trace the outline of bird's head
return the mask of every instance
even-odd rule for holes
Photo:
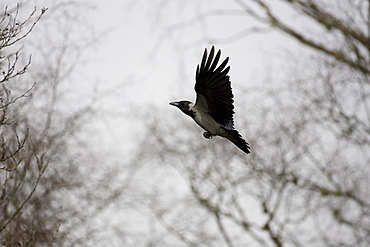
[[[194,111],[193,113],[192,109],[194,105],[194,104],[188,101],[181,101],[177,102],[170,102],[169,104],[177,107],[183,112],[188,115],[192,117],[194,117]]]

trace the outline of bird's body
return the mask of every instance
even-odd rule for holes
[[[230,67],[224,69],[228,61],[228,58],[216,69],[217,64],[219,60],[221,52],[219,50],[214,60],[214,48],[213,46],[207,60],[207,49],[205,50],[200,67],[197,67],[195,90],[197,94],[196,104],[187,101],[171,102],[170,104],[177,107],[183,112],[193,118],[196,123],[206,131],[203,135],[205,138],[209,139],[213,136],[220,136],[228,139],[246,153],[250,153],[250,149],[249,145],[234,128],[233,113],[234,115],[233,96],[231,88],[231,83],[227,74],[230,68]]]

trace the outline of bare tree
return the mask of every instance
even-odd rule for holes
[[[28,18],[22,21],[18,20],[19,5],[13,10],[8,10],[7,6],[1,15],[1,20],[0,24],[1,28],[0,39],[1,63],[2,77],[0,82],[2,87],[1,110],[1,125],[2,127],[1,138],[1,219],[0,228],[2,243],[8,246],[19,244],[23,246],[30,246],[33,241],[33,236],[39,226],[34,225],[26,228],[23,215],[25,207],[29,202],[36,189],[45,170],[46,166],[43,165],[37,153],[29,154],[32,148],[29,135],[29,128],[16,120],[18,120],[13,114],[18,102],[29,96],[34,86],[34,84],[24,91],[13,96],[12,85],[16,79],[26,72],[31,62],[31,58],[23,65],[19,65],[21,54],[20,50],[15,48],[23,39],[27,37],[47,10],[42,8],[41,13],[36,13],[36,9],[30,14]],[[30,177],[31,170],[35,173],[26,190],[22,190],[23,183]],[[30,169],[30,164],[34,162],[34,167]]]
[[[52,10],[35,8],[24,21],[20,16],[28,11],[27,5],[19,5],[13,9],[5,8],[1,15],[0,45],[1,61],[1,91],[0,182],[1,187],[0,202],[0,244],[6,246],[71,246],[85,241],[96,231],[97,226],[86,227],[87,223],[93,220],[95,215],[90,214],[94,207],[93,201],[102,199],[101,194],[93,194],[100,182],[92,184],[89,177],[91,169],[95,164],[94,155],[90,152],[82,130],[93,118],[99,98],[93,91],[89,94],[86,86],[84,97],[79,99],[78,104],[71,105],[75,93],[68,83],[79,63],[84,51],[97,40],[75,35],[76,29],[81,28],[83,16],[79,13],[79,4],[70,2],[53,5]],[[23,56],[28,52],[33,53],[32,58]],[[71,17],[74,13],[77,18],[67,18],[65,12]]]
[[[151,246],[247,246],[367,246],[370,242],[370,196],[369,192],[370,178],[368,166],[370,159],[369,151],[370,125],[369,85],[370,51],[369,46],[370,6],[368,1],[319,1],[307,0],[279,1],[273,5],[269,1],[257,0],[253,1],[234,0],[239,9],[204,11],[189,21],[171,26],[165,32],[176,32],[200,23],[212,25],[212,17],[244,14],[260,22],[259,26],[248,28],[248,32],[232,36],[228,41],[234,41],[256,30],[278,29],[303,45],[302,54],[286,67],[283,78],[273,77],[260,79],[263,86],[245,89],[245,98],[237,100],[239,112],[237,126],[245,126],[246,136],[252,148],[252,154],[247,156],[222,140],[207,141],[202,139],[199,131],[192,123],[178,117],[170,122],[159,110],[145,114],[148,132],[145,142],[147,151],[142,154],[140,162],[148,167],[148,187],[142,187],[139,210],[150,215],[152,232],[141,244]],[[279,2],[310,24],[286,23],[284,14],[274,9]],[[206,36],[198,40],[217,43],[219,39]]]
[[[189,29],[201,23],[202,36],[190,45],[235,41],[255,32],[278,29],[307,49],[281,71],[285,76],[277,76],[272,72],[259,80],[261,86],[245,88],[244,95],[236,99],[238,115],[236,125],[252,145],[252,154],[247,156],[225,140],[217,139],[209,141],[202,138],[201,130],[187,118],[179,119],[178,112],[173,111],[173,120],[169,122],[170,111],[136,107],[135,114],[130,114],[130,121],[137,121],[144,125],[136,151],[129,157],[112,157],[106,153],[102,159],[96,154],[89,152],[82,128],[97,115],[94,104],[100,99],[93,93],[79,98],[80,105],[75,105],[68,80],[78,65],[86,43],[72,32],[81,29],[80,12],[75,9],[76,5],[59,4],[47,11],[48,15],[33,13],[25,22],[16,17],[19,9],[6,10],[2,24],[13,27],[14,31],[1,29],[1,42],[10,34],[17,42],[0,49],[2,71],[0,152],[1,164],[0,176],[1,194],[0,238],[3,245],[39,246],[46,245],[69,246],[74,245],[183,246],[366,246],[370,243],[369,208],[369,119],[369,47],[369,20],[368,1],[274,1],[274,5],[262,0],[248,1],[233,0],[236,9],[202,10],[201,3],[195,17],[187,21],[168,26],[164,32],[168,34]],[[226,18],[234,16],[251,17],[260,22],[224,38],[214,37],[206,31],[216,16]],[[283,14],[276,7],[276,2],[284,4],[311,24],[286,23]],[[36,42],[27,35],[33,35],[34,24],[40,22],[45,40]],[[28,56],[21,56],[15,44],[32,44],[24,49],[32,52],[32,64]],[[67,13],[70,18],[55,25],[53,16],[63,16]],[[161,1],[161,11],[165,10],[167,1]],[[53,38],[60,38],[55,44]],[[308,32],[307,27],[316,31]]]

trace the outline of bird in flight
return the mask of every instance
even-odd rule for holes
[[[207,49],[205,49],[200,66],[197,66],[196,75],[195,92],[196,90],[196,100],[195,104],[185,100],[177,102],[171,102],[169,104],[177,107],[184,113],[193,118],[196,123],[206,131],[202,134],[205,138],[210,139],[214,136],[220,136],[226,138],[232,142],[245,153],[250,153],[250,148],[248,144],[234,127],[233,113],[234,115],[233,97],[230,80],[228,74],[230,67],[226,67],[229,59],[228,57],[217,67],[222,52],[219,49],[215,57],[215,49],[213,45],[207,59]]]

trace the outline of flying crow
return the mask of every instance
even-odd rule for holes
[[[250,153],[250,149],[249,145],[234,128],[233,113],[234,115],[233,97],[230,80],[228,74],[230,67],[226,67],[229,58],[228,57],[217,67],[222,52],[219,49],[215,57],[214,56],[215,50],[213,46],[207,59],[207,49],[205,49],[200,67],[197,65],[195,90],[197,95],[195,104],[188,101],[171,102],[170,105],[176,106],[184,113],[193,118],[195,122],[205,130],[203,134],[205,138],[209,139],[215,136],[220,136],[228,139],[247,154]]]

